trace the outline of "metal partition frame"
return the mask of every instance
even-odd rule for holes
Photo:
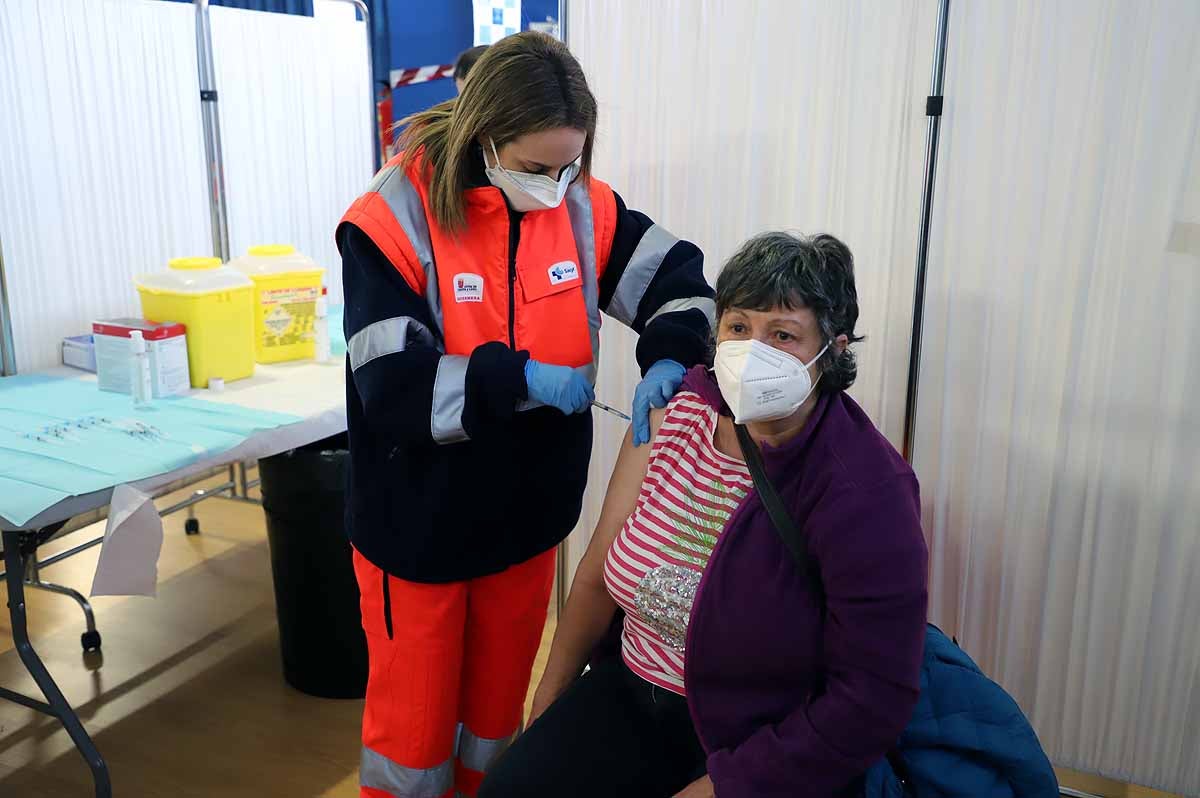
[[[926,102],[928,122],[922,204],[919,232],[906,396],[902,452],[906,462],[913,463],[916,409],[918,396],[930,230],[934,196],[946,60],[950,0],[939,0],[935,49],[930,92]]]
[[[557,619],[561,620],[569,594],[569,566],[568,562],[569,546],[569,536],[558,545],[556,557],[555,602]],[[558,19],[560,40],[569,48],[568,27],[569,0],[558,0]]]
[[[928,263],[929,238],[933,207],[946,62],[950,0],[938,0],[939,4],[930,93],[926,100],[926,113],[928,121],[922,204],[916,260],[917,259],[904,418],[903,457],[912,464],[918,394]],[[559,547],[558,558],[556,604],[560,612],[564,606],[569,590],[568,582],[567,545],[564,541]],[[560,35],[569,48],[569,0],[558,0]]]
[[[196,16],[196,40],[202,122],[208,177],[208,195],[213,251],[213,255],[226,263],[230,258],[230,250],[220,123],[212,41],[209,0],[194,0]]]
[[[208,0],[194,0],[196,15],[196,42],[203,131],[205,146],[213,255],[227,262],[230,257],[229,237],[219,113]],[[17,374],[16,356],[2,245],[0,241],[0,378]],[[379,133],[375,118],[370,14],[364,0],[337,0],[354,5],[362,16],[367,38],[369,121],[372,132],[375,169],[380,167]]]
[[[334,0],[350,4],[357,8],[365,25],[368,80],[369,120],[372,132],[374,166],[377,172],[382,166],[381,153],[381,135],[376,116],[375,93],[375,82],[372,40],[373,34],[369,9],[364,0]]]
[[[0,377],[16,375],[16,363],[15,348],[5,273],[2,241],[0,241]]]
[[[202,109],[202,120],[208,178],[208,196],[213,248],[213,255],[227,262],[231,256],[229,240],[228,219],[222,149],[222,142],[214,61],[209,0],[194,0],[196,15],[196,36],[200,97]],[[368,81],[369,122],[372,133],[375,170],[380,168],[380,134],[377,123],[373,89],[374,85],[370,12],[364,0],[337,0],[354,6],[362,17],[365,29]]]

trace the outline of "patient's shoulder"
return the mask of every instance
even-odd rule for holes
[[[667,417],[668,413],[668,408],[651,408],[649,415],[651,433],[652,439],[658,435],[660,429]]]
[[[669,415],[679,414],[696,415],[716,411],[700,394],[693,391],[684,389],[676,393],[669,402],[664,412]]]
[[[671,424],[686,427],[711,423],[711,418],[717,411],[698,394],[684,389],[676,394],[661,413],[664,420],[669,420]]]
[[[716,412],[700,395],[690,391],[685,390],[676,393],[665,409],[652,408],[650,412],[650,420],[652,440],[658,438],[661,429],[665,426],[671,435],[689,437],[696,428],[706,428],[711,422],[711,416]]]

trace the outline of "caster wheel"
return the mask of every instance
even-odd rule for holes
[[[99,651],[101,648],[102,640],[99,631],[90,631],[81,635],[81,644],[84,652],[86,653]]]
[[[198,519],[194,518],[190,518],[185,521],[185,533],[188,535],[196,535],[200,533],[200,524]]]

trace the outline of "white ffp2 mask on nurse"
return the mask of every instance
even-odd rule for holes
[[[493,166],[486,166],[485,173],[490,182],[504,193],[513,209],[519,212],[526,212],[556,208],[560,205],[571,183],[578,174],[581,167],[581,158],[562,168],[558,181],[548,176],[507,170],[500,163],[494,140],[488,139],[495,160]]]
[[[736,424],[779,420],[789,416],[802,406],[815,387],[808,369],[829,349],[827,343],[807,365],[788,353],[756,340],[732,340],[718,344],[714,365],[715,375],[723,397],[733,413]]]

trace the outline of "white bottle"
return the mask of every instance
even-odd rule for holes
[[[142,332],[135,329],[130,335],[131,343],[131,392],[135,406],[145,405],[151,402],[152,396],[152,387],[151,370],[147,345]]]
[[[314,324],[315,340],[315,360],[319,363],[328,362],[331,358],[331,344],[328,326],[328,308],[326,292],[324,288],[316,301],[316,316]]]

